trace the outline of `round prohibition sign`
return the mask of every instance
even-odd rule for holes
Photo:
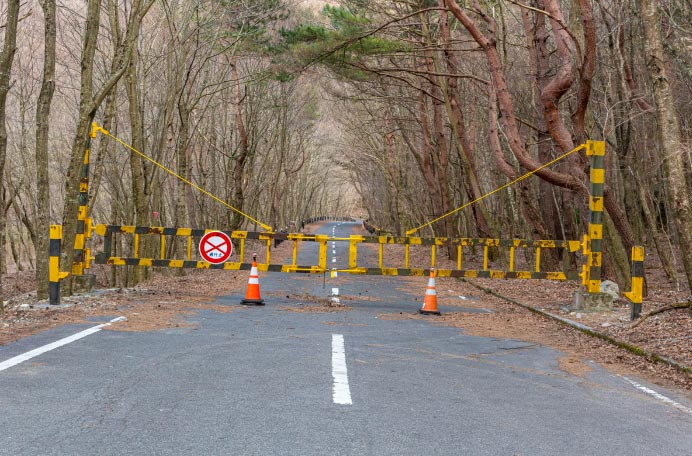
[[[232,255],[232,246],[231,239],[225,233],[218,231],[213,231],[204,235],[201,239],[199,245],[199,252],[203,259],[212,264],[219,264],[225,262]]]

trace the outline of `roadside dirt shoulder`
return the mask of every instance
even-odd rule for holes
[[[124,331],[143,331],[188,326],[184,317],[196,309],[207,309],[222,312],[234,311],[238,308],[213,303],[218,297],[234,293],[243,293],[248,283],[248,271],[201,270],[193,269],[183,271],[179,270],[156,271],[150,280],[130,288],[100,289],[93,293],[77,294],[62,299],[60,306],[49,306],[46,301],[40,301],[36,298],[34,272],[25,272],[5,280],[12,285],[6,289],[9,299],[0,318],[0,345],[58,326],[68,324],[91,323],[115,316],[123,316],[128,319],[105,329]],[[292,255],[292,244],[286,242],[272,248],[272,262],[283,262]],[[23,286],[13,287],[14,282]],[[311,225],[312,230],[319,225]]]
[[[592,360],[618,374],[638,375],[663,386],[678,387],[692,393],[692,373],[649,360],[605,341],[585,334],[552,319],[540,316],[522,307],[492,295],[487,290],[520,303],[587,326],[600,333],[688,367],[692,367],[692,314],[689,309],[666,312],[649,318],[637,327],[630,317],[629,301],[622,299],[616,301],[611,311],[584,312],[573,309],[574,293],[582,288],[579,283],[541,280],[483,279],[465,279],[437,278],[438,303],[444,309],[461,309],[444,312],[438,323],[458,327],[471,335],[508,338],[543,344],[565,352],[567,356],[560,366],[582,373],[589,369],[587,362]],[[667,280],[653,258],[647,257],[647,276],[648,292],[643,304],[644,314],[674,303],[690,301],[689,290]],[[401,264],[404,254],[403,246],[386,246],[384,263],[388,266]],[[430,265],[428,249],[410,250],[411,265]],[[435,261],[438,268],[456,269],[456,261],[445,258],[441,252]],[[482,267],[482,255],[468,255],[463,259],[470,269]],[[404,318],[430,318],[415,315]],[[475,312],[466,311],[478,307]]]

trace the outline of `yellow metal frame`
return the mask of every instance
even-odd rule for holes
[[[581,249],[587,260],[578,276],[590,294],[600,292],[602,258],[603,217],[603,194],[605,178],[605,143],[601,141],[590,141],[538,168],[544,168],[584,148],[591,159],[590,176],[589,223],[588,232],[581,241],[542,241],[461,238],[454,239],[412,237],[415,232],[480,200],[534,174],[538,169],[525,174],[511,182],[434,220],[406,232],[406,237],[384,236],[353,236],[343,238],[315,235],[273,233],[271,228],[234,208],[124,143],[96,124],[92,124],[89,141],[85,153],[80,185],[80,205],[78,215],[78,230],[75,242],[75,261],[71,266],[72,275],[80,275],[90,268],[92,260],[102,264],[200,268],[247,269],[250,263],[245,260],[245,239],[255,239],[266,244],[266,262],[258,265],[258,269],[286,272],[326,273],[327,269],[327,241],[345,241],[349,243],[348,268],[336,270],[354,274],[399,275],[427,275],[430,269],[435,268],[438,247],[457,245],[457,268],[451,270],[437,269],[437,276],[468,277],[516,278],[524,279],[543,278],[554,280],[571,280],[565,272],[541,272],[542,248],[567,248],[571,253]],[[180,228],[93,225],[87,213],[90,145],[98,132],[111,137],[126,147],[214,199],[262,226],[267,232],[234,231],[228,234],[239,244],[239,261],[215,265],[193,259],[194,236],[211,231]],[[637,246],[632,253],[633,269],[632,290],[624,295],[641,308],[643,284],[643,248]],[[132,257],[110,257],[110,237],[115,233],[134,235]],[[271,264],[271,244],[272,240],[293,241],[292,262],[287,265]],[[358,266],[358,246],[363,243],[379,243],[377,269]],[[297,264],[298,242],[319,242],[317,265],[301,266]],[[405,244],[404,268],[392,268],[384,266],[384,247],[388,244]],[[186,259],[166,259],[166,236],[187,236]],[[141,235],[160,235],[160,250],[158,259],[138,257]],[[463,247],[483,246],[483,266],[481,270],[466,270],[462,268],[464,255]],[[426,268],[410,266],[410,245],[430,245],[430,265]],[[516,271],[515,255],[516,248],[535,248],[535,263],[532,271]],[[507,270],[490,269],[489,248],[509,248],[509,264]],[[98,235],[106,237],[108,248],[93,258],[85,240],[90,238],[94,229]],[[59,256],[56,263],[51,249],[50,270],[50,282],[57,283],[69,273],[59,273]],[[51,228],[51,239],[61,233],[62,227],[54,224]],[[382,232],[378,228],[369,226],[369,231]]]
[[[174,268],[209,268],[234,270],[247,269],[250,262],[245,259],[245,243],[249,238],[266,245],[265,263],[258,263],[258,269],[265,271],[315,273],[325,273],[329,270],[354,274],[383,275],[428,275],[431,268],[436,268],[437,252],[440,247],[456,247],[457,257],[457,269],[436,269],[439,277],[477,277],[566,280],[576,280],[580,275],[556,271],[541,271],[541,250],[548,248],[564,248],[572,253],[585,248],[586,237],[584,241],[571,241],[464,238],[433,238],[353,235],[348,237],[336,237],[295,233],[273,233],[242,231],[227,232],[239,245],[238,261],[215,265],[192,258],[194,238],[214,230],[204,229],[125,226],[96,225],[94,232],[105,238],[103,251],[97,255],[96,262],[100,264],[167,267]],[[340,269],[327,267],[328,242],[343,242],[349,245],[348,267]],[[110,256],[112,237],[115,233],[134,236],[131,257]],[[161,248],[158,259],[139,258],[140,237],[145,235],[159,236]],[[271,264],[271,245],[272,241],[293,242],[290,264]],[[187,237],[186,257],[182,259],[167,259],[165,253],[166,237]],[[384,258],[385,245],[405,245],[404,268],[386,266]],[[483,269],[463,269],[464,248],[471,248],[476,246],[483,247]],[[315,242],[319,244],[317,258],[308,265],[298,265],[298,247],[300,242]],[[360,244],[377,244],[377,267],[367,267],[359,263],[359,248]],[[533,249],[535,260],[531,270],[516,271],[516,249]],[[410,249],[411,245],[430,248],[430,264],[410,265]],[[507,269],[491,268],[490,248],[509,250],[509,263]]]

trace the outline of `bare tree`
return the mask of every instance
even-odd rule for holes
[[[685,158],[681,141],[680,123],[675,105],[661,32],[661,21],[659,9],[655,2],[647,0],[640,0],[639,4],[646,42],[646,53],[647,65],[652,79],[659,133],[659,141],[667,172],[667,179],[681,254],[687,278],[688,285],[692,288],[692,203],[690,191],[687,184],[686,174],[691,171],[689,162]]]
[[[66,194],[63,215],[64,243],[67,247],[74,245],[77,229],[77,217],[80,204],[79,198],[80,182],[79,176],[83,163],[92,123],[100,106],[108,94],[127,70],[134,45],[138,36],[142,19],[153,3],[153,0],[133,0],[123,40],[114,50],[112,70],[100,88],[94,89],[94,64],[100,26],[101,0],[88,0],[81,61],[81,77],[79,113],[75,135],[72,145],[69,165],[66,178]],[[62,255],[62,264],[72,265],[74,261],[74,249],[65,248]],[[72,281],[68,280],[67,295],[72,293]]]
[[[36,229],[38,233],[36,240],[36,275],[38,298],[45,299],[48,295],[48,258],[50,211],[48,144],[51,106],[55,85],[56,29],[56,0],[41,0],[40,2],[44,17],[44,63],[42,83],[37,105],[36,120],[36,149],[35,147],[37,192],[36,199]]]
[[[10,89],[10,81],[14,56],[16,51],[17,29],[18,28],[20,4],[19,0],[9,0],[6,19],[3,48],[0,54],[0,180],[4,175],[8,138],[6,124],[6,108],[7,96]],[[0,239],[5,239],[6,216],[4,191],[0,187]],[[4,248],[0,248],[0,265],[5,265],[5,259]],[[0,276],[0,309],[3,298],[2,285],[2,280]]]

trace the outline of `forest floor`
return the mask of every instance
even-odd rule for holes
[[[393,319],[428,318],[435,324],[455,326],[472,335],[518,339],[553,347],[566,354],[560,360],[560,367],[571,374],[583,376],[591,369],[587,361],[591,360],[618,374],[640,376],[656,384],[681,390],[692,398],[692,373],[631,352],[530,311],[498,296],[583,324],[602,334],[688,367],[692,367],[692,313],[690,309],[669,311],[648,318],[637,327],[630,319],[630,305],[624,300],[617,300],[612,311],[585,312],[572,310],[577,283],[540,280],[455,279],[437,278],[438,303],[443,311],[443,316],[430,318],[414,312],[380,316]],[[128,321],[117,325],[117,330],[132,331],[147,331],[188,325],[184,317],[197,309],[211,309],[221,312],[233,312],[233,308],[213,304],[218,296],[242,292],[247,284],[247,271],[194,270],[181,275],[176,273],[158,274],[146,282],[131,288],[99,288],[96,292],[64,298],[60,306],[50,306],[37,300],[33,270],[6,275],[3,284],[6,302],[0,317],[0,345],[59,325],[88,322],[97,317],[123,315]],[[690,302],[690,291],[669,282],[653,255],[647,255],[645,262],[648,293],[644,300],[643,315],[671,304]],[[291,243],[284,243],[272,251],[272,263],[283,262],[291,256]],[[425,278],[404,277],[414,293],[424,290]],[[386,247],[385,262],[395,257],[401,258],[401,252]],[[105,283],[106,271],[95,268],[98,283]],[[451,261],[438,258],[437,268],[454,267]],[[424,258],[425,254],[413,252],[411,262]],[[318,312],[321,300],[315,299],[318,305],[309,307]],[[475,307],[483,308],[484,312],[470,312]],[[305,231],[316,228],[311,224]]]

